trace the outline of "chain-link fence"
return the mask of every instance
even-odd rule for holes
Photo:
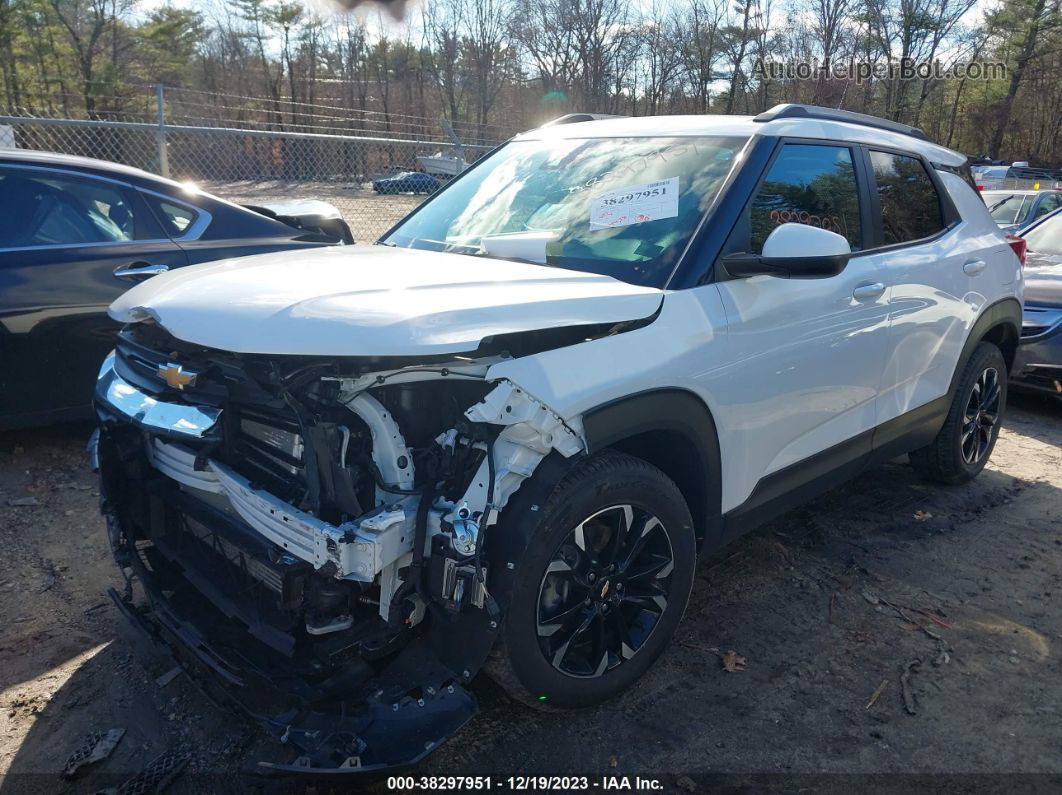
[[[438,136],[413,138],[262,129],[236,126],[216,127],[174,123],[167,118],[160,97],[158,118],[153,122],[0,116],[0,145],[73,154],[117,162],[182,181],[190,181],[216,195],[244,205],[277,200],[318,199],[332,203],[340,210],[359,243],[374,240],[454,175],[491,148],[489,144],[465,144],[450,130],[437,123]]]
[[[1008,177],[1003,179],[985,182],[982,190],[989,191],[1062,190],[1062,180],[1058,180],[1047,177],[1038,178],[1028,177],[1023,178],[1015,177]]]

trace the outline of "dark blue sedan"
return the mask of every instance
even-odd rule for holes
[[[1028,248],[1025,271],[1025,302],[1021,342],[1012,372],[1012,381],[1016,386],[1062,397],[1062,211],[1056,211],[1022,233]]]
[[[399,173],[389,177],[385,177],[373,180],[372,185],[374,192],[381,194],[420,193],[430,194],[441,188],[441,183],[431,175],[421,172],[406,172]]]
[[[315,204],[307,209],[291,205],[247,209],[140,170],[103,161],[38,151],[7,149],[0,151],[0,429],[91,416],[90,403],[99,363],[113,347],[117,325],[106,316],[107,305],[136,282],[171,269],[208,261],[287,249],[313,247],[349,241],[349,228],[326,207]]]

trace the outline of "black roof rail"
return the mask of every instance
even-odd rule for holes
[[[790,119],[801,118],[850,123],[889,131],[907,135],[923,140],[930,140],[924,131],[919,128],[869,115],[843,110],[810,105],[786,103],[777,105],[753,118],[754,122],[767,122],[779,119]]]
[[[612,114],[577,112],[566,114],[544,124],[540,127],[545,127],[607,119],[618,118],[625,118],[625,116]]]

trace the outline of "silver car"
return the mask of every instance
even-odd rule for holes
[[[1062,207],[1062,191],[1054,190],[988,190],[980,192],[994,219],[1002,230],[1009,233],[1017,233],[1041,218]]]

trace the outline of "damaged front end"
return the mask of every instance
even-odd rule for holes
[[[294,748],[295,761],[259,763],[271,770],[306,772],[362,772],[417,762],[463,725],[476,711],[475,698],[464,688],[487,658],[505,605],[496,597],[513,566],[490,536],[503,506],[552,451],[568,457],[583,451],[582,432],[512,382],[488,379],[488,369],[506,353],[412,361],[231,354],[179,341],[151,321],[127,325],[100,372],[95,399],[101,426],[95,451],[100,470],[102,503],[116,559],[128,580],[124,594],[113,594],[121,609],[163,643],[212,690],[218,684],[273,735]],[[134,587],[142,588],[147,601],[135,599]]]

